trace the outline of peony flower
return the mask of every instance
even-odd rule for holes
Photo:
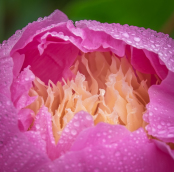
[[[50,172],[95,172],[132,171],[136,172],[148,171],[169,172],[174,171],[174,92],[174,41],[166,35],[147,29],[125,25],[101,23],[94,21],[79,21],[74,24],[61,12],[57,10],[49,16],[27,25],[22,31],[17,31],[8,41],[4,41],[0,48],[0,129],[1,133],[0,142],[0,171],[7,172],[32,172]]]

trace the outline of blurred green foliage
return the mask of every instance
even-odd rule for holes
[[[37,20],[37,18],[47,16],[51,13],[56,9],[60,9],[61,10],[68,15],[69,19],[74,21],[86,19],[91,20],[96,20],[101,22],[114,23],[126,24],[133,25],[141,27],[150,28],[157,31],[163,31],[167,33],[166,27],[173,27],[169,24],[166,26],[166,24],[174,11],[174,0],[27,0],[0,0],[0,42],[9,38],[16,30],[21,29],[25,26],[30,22]],[[170,36],[174,37],[174,31],[170,31]]]

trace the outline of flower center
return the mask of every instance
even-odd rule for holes
[[[143,121],[142,116],[146,109],[145,105],[149,102],[148,89],[151,83],[151,74],[144,74],[134,70],[126,57],[120,58],[109,52],[93,52],[79,55],[74,63],[70,68],[71,73],[73,74],[72,79],[63,79],[55,85],[52,81],[49,81],[48,85],[46,85],[38,78],[36,78],[29,92],[29,96],[39,96],[32,104],[27,107],[33,110],[36,114],[43,105],[47,107],[52,116],[52,122],[53,134],[57,143],[60,137],[61,132],[76,113],[82,110],[86,111],[92,115],[95,124],[102,122],[113,124],[120,124],[125,125],[128,130],[133,131],[145,125]],[[159,81],[158,77],[156,81]]]

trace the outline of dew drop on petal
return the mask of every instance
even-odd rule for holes
[[[75,121],[74,124],[74,126],[79,127],[80,123],[79,121]]]
[[[69,128],[66,127],[64,131],[68,133],[69,132]]]
[[[86,115],[86,119],[88,120],[92,120],[92,117],[90,115]]]
[[[160,129],[163,127],[160,125],[158,125],[157,128]]]
[[[140,40],[140,38],[138,37],[134,37],[134,40],[137,42],[141,41]]]
[[[40,129],[40,125],[38,124],[36,124],[36,129]]]
[[[77,131],[73,129],[72,131],[71,129],[71,134],[74,135],[78,134],[77,133]]]
[[[152,116],[154,114],[151,112],[150,111],[149,116]]]
[[[120,156],[120,152],[118,151],[116,151],[115,154],[115,156]]]
[[[174,134],[168,134],[167,137],[170,138],[174,137]]]

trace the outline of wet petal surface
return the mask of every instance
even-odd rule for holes
[[[96,126],[97,127],[87,129],[80,134],[76,141],[73,145],[71,150],[66,154],[59,159],[55,161],[55,165],[62,171],[73,171],[71,172],[80,171],[91,171],[95,172],[116,171],[160,171],[174,171],[173,159],[167,154],[158,149],[153,141],[154,140],[149,140],[143,130],[144,129],[139,129],[131,134],[125,127],[118,125],[112,125],[101,123]],[[158,163],[166,161],[164,163]]]
[[[170,142],[174,143],[174,114],[173,116],[174,110],[174,105],[173,107],[174,99],[174,91],[173,86],[174,88],[174,82],[173,77],[174,79],[174,73],[170,72],[169,73],[167,77],[167,78],[163,80],[163,81],[160,85],[156,85],[152,86],[149,90],[150,99],[150,103],[148,105],[148,111],[144,116],[144,120],[150,124],[146,127],[149,134],[160,139],[161,140],[166,142]]]

